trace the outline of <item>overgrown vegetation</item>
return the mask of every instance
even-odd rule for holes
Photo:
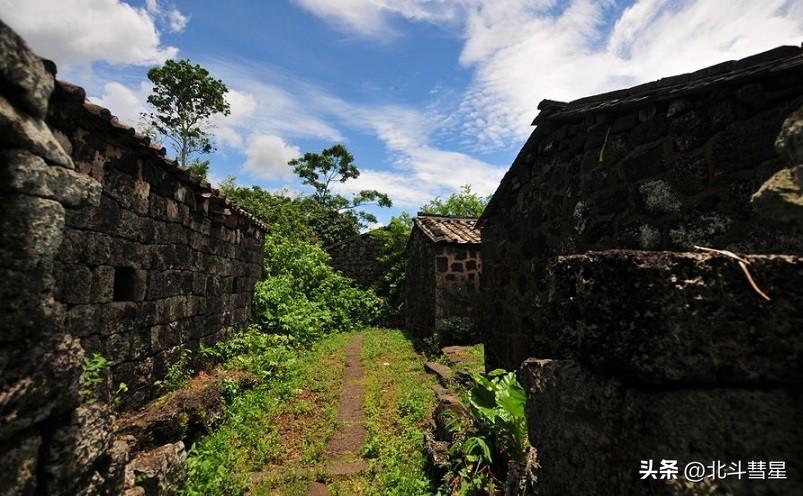
[[[155,385],[164,393],[177,390],[186,386],[191,379],[194,371],[191,364],[192,354],[190,350],[184,349],[177,360],[169,366],[164,378],[155,382]]]
[[[525,411],[526,395],[514,373],[498,369],[486,374],[473,374],[471,387],[467,395],[470,408],[468,418],[451,414],[445,422],[454,439],[449,453],[452,467],[445,477],[438,494],[453,496],[479,496],[500,494],[504,484],[505,471],[509,460],[524,462],[529,446],[527,438]]]
[[[461,187],[460,191],[452,194],[445,200],[438,197],[422,206],[420,210],[422,213],[438,215],[470,217],[480,217],[490,200],[489,196],[481,196],[471,190],[471,185],[465,185]]]
[[[342,333],[326,337],[306,351],[290,345],[290,338],[266,334],[254,327],[202,351],[206,358],[224,360],[221,367],[246,371],[260,378],[254,388],[243,393],[238,391],[228,392],[227,420],[222,427],[193,445],[188,457],[189,482],[182,491],[182,495],[225,496],[242,494],[250,485],[250,494],[303,494],[309,482],[316,477],[325,459],[325,443],[330,438],[335,427],[336,404],[344,363],[343,349],[351,335]],[[272,493],[276,487],[282,487],[282,492]],[[296,470],[303,465],[309,470]]]
[[[100,385],[106,383],[107,370],[111,367],[111,362],[102,355],[98,353],[93,353],[84,357],[81,365],[82,373],[81,371],[80,382],[81,388],[80,392],[83,399],[86,403],[94,403],[97,399],[97,391]],[[128,385],[121,381],[111,395],[111,402],[116,406],[122,398],[122,395],[128,391]]]

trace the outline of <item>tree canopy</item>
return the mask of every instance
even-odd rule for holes
[[[361,228],[378,221],[372,213],[357,209],[369,205],[377,205],[381,207],[389,207],[393,205],[388,195],[375,190],[361,190],[350,199],[335,193],[331,189],[332,184],[336,182],[343,183],[359,177],[360,171],[354,163],[354,156],[341,144],[336,144],[317,153],[307,152],[302,157],[288,161],[294,171],[301,179],[303,184],[311,186],[314,191],[310,198],[317,203],[317,213],[311,218],[312,226],[326,246],[358,233]]]
[[[214,79],[205,68],[186,60],[167,60],[163,66],[150,69],[146,75],[153,84],[152,92],[147,99],[153,110],[142,115],[154,129],[171,141],[176,152],[179,165],[186,167],[193,165],[192,159],[199,154],[214,151],[208,132],[211,126],[209,119],[216,114],[230,115],[230,107],[225,98],[227,87],[221,80]],[[195,171],[205,173],[208,169],[208,164],[197,160]]]
[[[461,187],[460,191],[452,194],[446,200],[438,197],[423,205],[419,210],[423,213],[437,215],[443,215],[467,217],[480,217],[490,200],[490,196],[481,196],[476,193],[472,192],[470,185],[465,185]]]

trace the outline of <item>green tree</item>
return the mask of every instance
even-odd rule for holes
[[[413,224],[413,219],[408,213],[403,212],[398,216],[394,216],[384,228],[372,231],[370,235],[382,242],[382,249],[379,259],[383,266],[384,273],[382,278],[374,287],[377,294],[385,298],[386,307],[390,317],[397,318],[402,315],[403,291],[406,278],[407,244]]]
[[[178,164],[186,168],[193,163],[192,159],[194,155],[212,152],[214,148],[209,138],[210,117],[217,114],[230,115],[230,107],[225,98],[228,89],[221,80],[214,79],[206,69],[185,59],[185,60],[167,60],[163,66],[150,69],[146,75],[153,84],[152,92],[147,99],[154,111],[142,114],[156,130],[171,141],[176,152]]]
[[[319,153],[307,152],[303,157],[291,160],[289,164],[304,183],[312,187],[314,192],[311,198],[322,208],[315,216],[313,227],[318,233],[325,245],[339,241],[349,236],[357,234],[360,228],[377,221],[375,216],[358,208],[370,205],[377,205],[381,207],[389,207],[393,204],[387,195],[376,190],[362,190],[350,199],[332,192],[331,187],[334,182],[344,183],[351,179],[356,179],[360,174],[358,167],[354,163],[354,157],[342,144],[336,144]]]
[[[194,160],[188,167],[191,173],[204,179],[208,178],[210,160]]]
[[[451,194],[445,201],[439,197],[423,205],[420,209],[422,213],[438,215],[443,215],[467,217],[480,217],[490,200],[490,196],[481,196],[471,191],[471,185],[463,185],[459,192]]]

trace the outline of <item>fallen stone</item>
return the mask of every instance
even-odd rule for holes
[[[436,375],[439,381],[442,385],[446,386],[453,376],[453,372],[448,366],[435,362],[427,362],[423,365],[426,372]]]
[[[779,154],[784,155],[790,165],[795,165],[803,163],[803,105],[786,118],[782,126],[781,131],[775,142],[775,147]]]
[[[175,442],[152,450],[138,454],[126,467],[126,479],[133,480],[135,484],[144,490],[138,494],[143,494],[147,496],[161,496],[174,493],[183,486],[186,479],[186,459],[187,455],[183,441]]]
[[[758,214],[767,221],[775,223],[794,223],[803,228],[803,164],[780,170],[767,180],[751,198],[751,203]]]

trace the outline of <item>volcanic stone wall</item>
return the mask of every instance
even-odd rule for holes
[[[542,101],[536,127],[481,219],[486,367],[518,369],[527,392],[528,432],[537,458],[527,494],[558,495],[796,494],[803,491],[803,429],[799,421],[803,412],[801,361],[803,349],[803,165],[803,63],[803,51],[796,47],[784,47],[750,58],[624,90],[567,103]],[[658,469],[664,460],[677,460],[678,471],[659,481],[639,472],[648,462]],[[706,481],[691,481],[683,471],[690,461],[705,464]],[[769,480],[769,462],[785,462],[784,480]],[[746,477],[750,463],[764,462],[756,478]],[[737,463],[746,470],[739,478]]]
[[[327,247],[326,251],[330,254],[332,267],[344,275],[352,279],[360,286],[364,288],[370,288],[384,276],[384,267],[380,260],[383,244],[381,240],[373,236],[370,231]]]
[[[252,286],[261,273],[262,241],[266,227],[219,196],[215,190],[163,158],[164,150],[149,147],[145,138],[117,122],[108,111],[85,102],[83,89],[55,82],[55,65],[38,58],[13,31],[0,21],[0,188],[3,208],[0,217],[0,342],[0,494],[122,494],[129,446],[126,440],[113,437],[114,415],[108,403],[110,386],[126,381],[130,390],[122,398],[124,407],[137,407],[156,393],[153,384],[184,349],[195,350],[201,340],[208,344],[222,337],[227,327],[245,325],[248,319]],[[80,376],[83,357],[92,352],[102,353],[113,364],[107,384],[92,390],[92,401],[81,392]]]
[[[56,299],[66,307],[66,328],[79,337],[87,353],[101,353],[113,362],[111,383],[125,382],[130,390],[123,400],[125,405],[139,405],[159,392],[154,384],[185,349],[195,353],[201,341],[208,345],[224,337],[227,328],[247,325],[253,288],[261,273],[264,226],[217,195],[209,185],[164,159],[161,148],[151,148],[128,127],[116,123],[107,110],[85,102],[83,90],[59,81],[52,96],[48,122],[72,156],[77,171],[99,181],[103,186],[99,205],[73,209],[66,212],[64,236],[54,267]]]
[[[548,263],[558,255],[581,254],[589,250],[621,249],[690,251],[695,245],[749,253],[803,254],[803,237],[798,227],[772,223],[772,214],[763,215],[751,205],[750,198],[785,162],[773,147],[784,119],[803,103],[803,58],[799,47],[783,47],[764,54],[633,88],[565,103],[542,101],[535,129],[515,160],[479,223],[483,238],[482,256],[485,266],[482,283],[488,366],[515,369],[529,356],[552,357],[562,350],[556,336],[547,335],[540,308],[547,302],[548,287],[546,283]]]
[[[437,294],[435,270],[435,252],[441,250],[421,230],[414,227],[411,233],[408,248],[408,259],[406,267],[405,296],[405,329],[415,337],[422,338],[431,336],[436,324],[436,304]]]
[[[424,338],[432,336],[433,331],[444,331],[450,319],[455,319],[468,325],[473,325],[479,292],[479,283],[481,268],[479,245],[436,244],[415,226],[412,231],[408,249],[406,291],[405,326],[415,337]]]

